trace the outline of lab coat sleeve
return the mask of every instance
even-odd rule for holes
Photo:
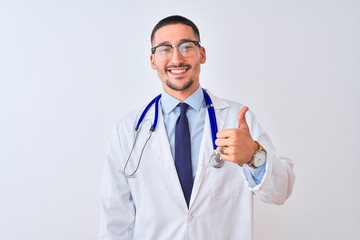
[[[104,168],[100,196],[100,224],[99,239],[102,240],[128,239],[132,239],[132,232],[135,216],[135,210],[128,183],[127,178],[117,172],[121,167],[124,161],[124,154],[122,150],[121,142],[119,136],[118,124],[116,124],[111,135],[107,158]]]
[[[250,172],[247,168],[242,168],[243,174],[248,184],[248,186],[258,198],[265,202],[281,205],[288,199],[292,192],[295,179],[295,176],[293,170],[293,163],[291,159],[278,155],[268,135],[256,120],[254,115],[250,110],[246,115],[246,116],[252,138],[257,141],[266,149],[267,153],[266,171],[260,184],[256,184],[253,179]]]

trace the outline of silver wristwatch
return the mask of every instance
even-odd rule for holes
[[[265,149],[258,143],[258,142],[254,141],[258,144],[259,148],[253,155],[251,161],[247,163],[250,167],[255,168],[257,168],[265,164],[267,158],[267,154]]]

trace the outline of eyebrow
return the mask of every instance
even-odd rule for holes
[[[166,45],[173,45],[169,43],[171,42],[167,41],[163,41],[165,42],[162,42],[155,46]],[[187,41],[196,41],[198,40],[186,39],[180,39],[180,43]]]

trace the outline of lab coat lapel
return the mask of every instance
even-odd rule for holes
[[[199,191],[200,187],[203,182],[203,177],[207,168],[212,167],[209,162],[211,155],[213,152],[213,144],[209,114],[206,115],[206,116],[202,140],[200,147],[198,162],[198,166],[192,192],[190,203],[190,208],[192,207],[192,203],[194,202]],[[218,130],[223,129],[224,121],[221,116],[221,110],[228,107],[227,103],[221,99],[213,95],[208,91],[207,92],[211,98],[214,107]]]
[[[150,145],[154,153],[155,153],[156,161],[160,161],[160,165],[163,167],[162,172],[164,177],[164,181],[171,181],[172,188],[168,191],[173,192],[177,195],[181,205],[183,206],[184,210],[188,209],[177,173],[173,156],[171,150],[170,145],[166,131],[162,113],[161,109],[159,107],[158,120],[156,129],[153,133],[152,140]]]

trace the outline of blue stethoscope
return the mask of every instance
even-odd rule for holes
[[[135,128],[135,138],[130,152],[127,160],[122,171],[119,168],[119,173],[127,177],[134,177],[139,167],[142,157],[143,153],[148,141],[150,140],[153,131],[155,131],[158,119],[158,111],[159,101],[162,95],[160,94],[154,98],[146,107],[142,113]],[[149,135],[141,151],[139,159],[135,170],[130,174],[126,174],[126,168],[128,164],[130,158],[135,146],[139,132],[139,128],[146,114],[150,108],[155,102],[155,117],[152,125],[149,131]],[[210,122],[212,139],[213,141],[213,151],[210,158],[210,163],[213,167],[218,168],[222,167],[224,165],[224,161],[217,152],[215,143],[216,135],[218,131],[216,118],[214,108],[210,97],[207,92],[203,88],[204,97],[208,112]]]

